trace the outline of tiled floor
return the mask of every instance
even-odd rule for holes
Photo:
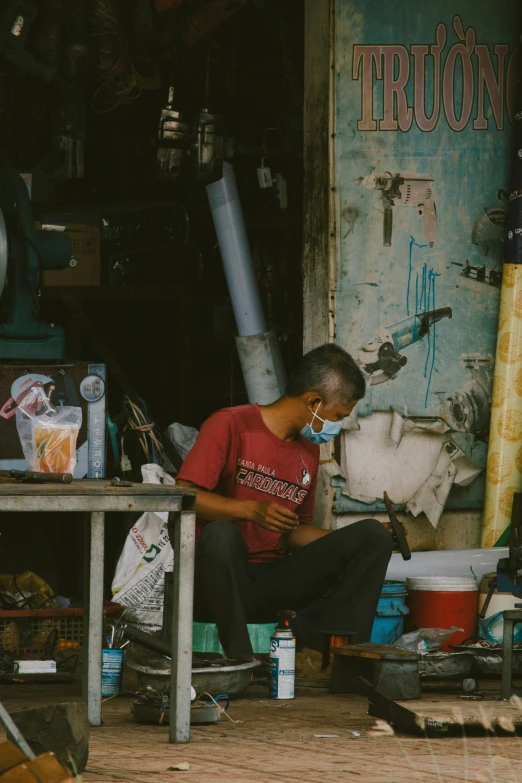
[[[180,746],[168,745],[168,727],[136,724],[131,715],[132,696],[107,701],[104,710],[105,727],[92,730],[90,758],[87,770],[82,777],[86,783],[113,783],[118,780],[139,783],[171,781],[178,783],[267,783],[271,781],[298,781],[302,783],[338,783],[358,780],[365,783],[518,783],[522,780],[522,739],[511,737],[495,738],[486,736],[432,740],[400,736],[374,736],[370,733],[375,721],[366,715],[366,700],[362,697],[328,696],[325,691],[310,689],[299,691],[293,702],[269,702],[265,688],[252,687],[243,698],[231,703],[229,714],[236,724],[223,715],[218,725],[193,727],[191,744]],[[7,708],[77,698],[80,694],[71,686],[64,686],[59,694],[50,686],[11,686],[3,687],[2,700]],[[188,761],[188,771],[168,771],[168,767]],[[319,738],[318,734],[335,736]]]

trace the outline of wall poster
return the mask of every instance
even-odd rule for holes
[[[336,165],[338,270],[337,291],[337,342],[356,357],[371,384],[362,414],[393,409],[403,417],[440,418],[467,443],[466,452],[484,467],[487,446],[507,203],[508,171],[518,51],[516,47],[521,12],[517,0],[500,0],[494,6],[482,0],[463,0],[457,3],[384,0],[337,0],[335,45],[336,111]],[[475,490],[475,504],[482,501],[480,488]]]

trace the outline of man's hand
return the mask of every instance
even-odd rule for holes
[[[263,528],[272,532],[283,534],[288,534],[299,527],[299,517],[286,507],[274,502],[261,502],[223,497],[213,492],[207,491],[191,482],[184,480],[178,480],[178,486],[194,487],[197,491],[196,500],[196,511],[199,517],[209,520],[221,519],[231,521],[241,521],[246,519],[259,525]]]
[[[257,502],[251,520],[261,527],[272,532],[283,534],[290,533],[299,526],[299,516],[285,507],[272,501],[266,502]]]

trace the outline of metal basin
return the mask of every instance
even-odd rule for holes
[[[447,680],[457,680],[469,677],[474,663],[475,657],[472,652],[468,651],[463,652],[445,653],[438,652],[419,655],[419,670],[421,679],[426,681]]]
[[[232,698],[239,696],[247,689],[251,682],[253,670],[260,665],[259,661],[255,660],[234,666],[216,666],[192,669],[192,684],[198,696],[206,692],[214,696],[225,694]],[[139,687],[145,687],[149,686],[160,693],[164,690],[170,688],[170,669],[161,669],[130,662],[128,667],[136,671]]]
[[[502,673],[503,647],[499,646],[491,647],[473,646],[460,645],[454,647],[455,651],[464,651],[472,653],[474,657],[472,672],[475,677],[500,677]],[[515,645],[513,653],[513,678],[522,678],[522,645]]]

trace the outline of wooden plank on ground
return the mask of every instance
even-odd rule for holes
[[[398,702],[401,706],[413,712],[418,717],[418,724],[421,728],[425,720],[436,721],[446,726],[457,725],[469,727],[481,727],[492,730],[498,728],[508,731],[514,732],[516,727],[522,726],[522,703],[519,707],[513,703],[498,701],[467,701],[456,699],[449,701],[440,702],[424,701],[412,701]]]

